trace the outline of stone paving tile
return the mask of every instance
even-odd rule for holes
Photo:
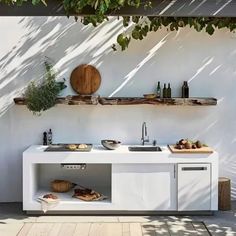
[[[212,223],[210,224],[205,221],[204,222],[206,225],[208,229],[212,234],[212,235],[217,236],[236,236],[236,229],[235,222],[233,223],[223,224],[218,222]]]

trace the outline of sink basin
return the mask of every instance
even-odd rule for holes
[[[162,151],[160,147],[158,146],[130,146],[128,147],[129,151],[140,152],[144,151],[151,152],[160,152]]]

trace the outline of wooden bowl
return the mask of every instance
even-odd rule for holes
[[[157,97],[157,95],[155,94],[144,94],[144,96],[143,94],[144,98],[149,99],[153,99]]]
[[[61,180],[55,180],[51,182],[51,188],[53,192],[63,193],[66,192],[70,191],[70,190],[76,186],[76,184],[69,182],[71,181]]]

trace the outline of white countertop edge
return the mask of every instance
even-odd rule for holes
[[[28,148],[23,154],[24,162],[31,163],[101,163],[99,164],[106,163],[114,164],[127,163],[166,163],[217,163],[218,161],[218,153],[216,152],[211,153],[207,154],[188,154],[176,154],[172,153],[167,146],[160,146],[163,151],[161,152],[130,152],[128,149],[128,145],[124,145],[115,150],[107,150],[103,148],[99,145],[94,145],[92,152],[43,152],[48,146],[37,145],[33,145]]]
[[[133,154],[137,155],[138,154],[150,154],[161,155],[165,154],[174,155],[199,155],[210,155],[218,152],[214,151],[213,153],[185,153],[187,154],[179,153],[172,153],[168,147],[167,145],[157,145],[163,150],[160,152],[156,151],[152,152],[154,151],[129,151],[128,148],[130,146],[142,146],[140,145],[123,145],[114,150],[109,150],[105,149],[102,145],[93,145],[93,147],[91,151],[89,152],[78,152],[74,151],[58,152],[44,152],[44,150],[49,146],[37,145],[32,145],[24,151],[24,154],[31,153],[47,153],[47,155],[51,155],[56,153],[59,154],[59,153],[62,154],[79,155],[77,154],[90,155],[96,153],[111,154],[115,154],[128,153],[133,155]],[[145,145],[148,146],[150,145]]]

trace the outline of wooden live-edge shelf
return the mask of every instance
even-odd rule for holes
[[[74,96],[58,97],[56,101],[56,104],[73,105],[97,105],[99,101],[99,96],[95,96],[85,95],[82,96],[76,95]],[[22,97],[13,98],[16,105],[26,105],[26,99]]]
[[[213,98],[162,98],[148,99],[141,97],[114,97],[108,98],[104,97],[100,97],[99,99],[99,103],[103,105],[135,105],[142,104],[161,105],[181,105],[198,106],[196,105],[203,106],[216,105],[217,103],[217,99]]]
[[[208,106],[217,105],[217,99],[215,98],[161,98],[149,99],[141,97],[111,97],[89,96],[83,96],[79,95],[77,96],[73,96],[61,97],[57,98],[56,104],[73,105],[95,105],[99,104],[104,105],[140,105],[144,104],[157,105],[163,105],[194,106]],[[20,105],[26,105],[26,100],[21,97],[17,97],[19,98],[14,98],[14,100],[15,104]]]

